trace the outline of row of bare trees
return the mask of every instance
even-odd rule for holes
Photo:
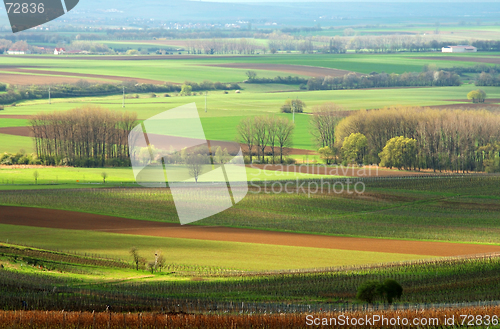
[[[262,48],[250,39],[242,38],[238,40],[230,39],[215,39],[203,40],[205,39],[190,40],[186,41],[188,53],[193,54],[254,54],[258,49]]]
[[[366,159],[367,163],[380,163],[379,155],[389,139],[402,136],[416,140],[416,158],[414,162],[414,169],[424,169],[460,171],[483,171],[499,162],[500,156],[500,114],[481,110],[435,110],[427,108],[392,107],[379,110],[357,111],[339,122],[335,130],[335,142],[338,149],[344,139],[352,134],[359,133],[365,135],[368,141],[368,147],[369,153]]]
[[[249,117],[242,119],[237,128],[239,142],[247,146],[245,151],[249,157],[249,161],[252,162],[253,154],[256,154],[259,161],[263,163],[265,161],[266,149],[270,150],[266,153],[272,155],[272,161],[275,163],[276,156],[279,155],[279,162],[283,163],[287,151],[293,144],[292,137],[295,126],[288,118],[269,115],[267,116]]]
[[[123,165],[129,162],[128,134],[137,123],[137,115],[134,113],[110,111],[97,106],[85,105],[86,106],[63,112],[44,113],[34,116],[30,121],[31,129],[34,136],[37,156],[46,164],[58,164],[91,167],[103,166],[107,164],[114,165]]]

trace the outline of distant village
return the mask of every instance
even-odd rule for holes
[[[9,55],[15,55],[34,54],[32,53],[39,54],[52,54],[56,55],[71,54],[89,54],[90,52],[82,50],[66,50],[65,48],[39,47],[35,46],[27,48],[21,47],[14,47],[14,46],[5,52]]]

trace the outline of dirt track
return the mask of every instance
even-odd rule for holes
[[[206,65],[204,66],[208,66],[226,68],[252,69],[261,70],[265,70],[278,71],[296,75],[302,75],[314,77],[319,77],[332,76],[334,77],[343,76],[351,72],[350,71],[342,70],[320,67],[297,65],[277,64],[264,64],[242,63],[230,63],[228,64]]]
[[[91,214],[47,209],[0,206],[0,223],[5,224],[52,228],[100,231],[125,234],[205,240],[242,242],[275,245],[296,246],[320,248],[409,254],[433,256],[453,256],[493,252],[500,252],[500,246],[447,243],[443,242],[412,241],[377,239],[340,237],[289,233],[220,227],[194,226],[143,221]]]

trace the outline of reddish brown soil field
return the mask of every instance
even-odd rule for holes
[[[20,136],[32,136],[32,134],[29,128],[30,127],[2,127],[4,128],[0,128],[0,134],[6,134]]]
[[[110,80],[110,82],[123,81],[129,81],[133,80],[140,83],[163,84],[163,81],[130,77],[112,76],[105,75],[85,74],[69,72],[64,72],[48,70],[40,70],[20,68],[12,68],[8,69],[3,69],[3,71],[17,72],[22,73],[45,74],[49,76],[45,76],[20,74],[14,74],[11,76],[21,77],[15,80],[23,81],[16,84],[44,84],[70,82],[76,82],[82,79],[94,79],[90,81],[103,83],[104,81],[95,79],[99,79]],[[72,81],[61,81],[61,79],[69,79]],[[1,74],[0,77],[0,82],[1,81]]]
[[[66,77],[50,76],[32,75],[26,74],[16,74],[0,73],[0,82],[5,83],[16,85],[30,85],[34,84],[39,85],[48,84],[75,83],[81,79],[79,78]],[[90,82],[102,82],[104,81],[90,80]]]
[[[4,206],[0,206],[0,223],[5,224],[64,229],[100,231],[115,233],[139,235],[203,240],[226,241],[264,244],[350,250],[437,256],[454,256],[494,252],[500,252],[500,246],[420,241],[411,241],[327,236],[242,229],[222,227],[196,226],[173,224],[135,220],[115,217],[58,210]]]
[[[416,59],[435,60],[459,61],[466,62],[488,63],[496,64],[500,64],[500,57],[487,57],[489,58],[481,57],[466,57],[444,56],[432,56],[430,57],[415,57]]]
[[[351,72],[350,71],[327,68],[319,67],[296,65],[274,64],[263,64],[241,63],[230,63],[228,64],[206,65],[215,67],[230,68],[250,69],[263,70],[278,71],[296,75],[301,75],[315,77],[320,77],[331,76],[335,77],[339,76],[343,76]]]

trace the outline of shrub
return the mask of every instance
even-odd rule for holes
[[[302,101],[298,99],[294,100],[287,99],[289,100],[286,100],[284,105],[281,106],[280,111],[283,113],[292,113],[293,106],[295,109],[295,113],[303,113],[304,110],[306,106],[306,104]]]
[[[401,285],[396,281],[392,279],[386,279],[382,285],[383,289],[383,295],[389,304],[392,304],[393,300],[393,299],[397,299],[401,298],[403,291],[403,289]]]
[[[358,288],[356,299],[372,304],[377,298],[382,296],[383,292],[383,287],[381,283],[373,280],[374,281],[367,281],[361,284]]]
[[[0,91],[6,91],[7,89],[7,85],[2,83],[0,83]]]
[[[2,105],[0,105],[0,111],[3,110],[4,110],[4,106]]]

